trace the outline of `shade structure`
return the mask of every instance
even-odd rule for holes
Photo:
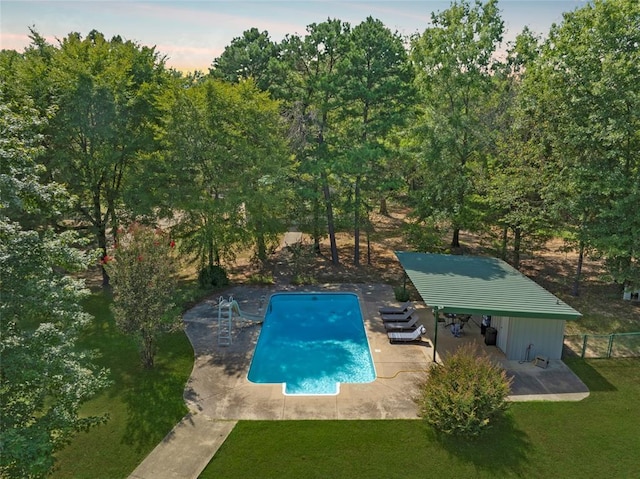
[[[451,313],[566,320],[575,320],[581,317],[580,313],[548,291],[500,259],[490,257],[406,252],[395,252],[407,275],[426,304],[444,313]]]

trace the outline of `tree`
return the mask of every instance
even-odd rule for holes
[[[599,0],[565,15],[562,24],[553,27],[538,60],[530,67],[525,84],[532,115],[544,126],[544,138],[552,153],[553,182],[548,189],[548,199],[566,226],[579,253],[574,294],[578,294],[578,285],[584,250],[592,250],[604,258],[611,277],[623,286],[640,285],[640,213],[634,205],[640,204],[640,160],[637,153],[640,149],[640,28],[640,4],[631,0]]]
[[[336,236],[336,228],[332,190],[334,183],[336,156],[334,137],[335,135],[336,110],[340,107],[341,102],[339,94],[340,82],[339,64],[348,53],[350,25],[337,19],[329,19],[325,22],[309,25],[304,39],[294,36],[286,38],[281,44],[282,60],[289,68],[290,73],[286,81],[289,89],[285,100],[290,108],[293,130],[302,132],[296,137],[301,139],[297,151],[299,163],[300,178],[311,180],[303,185],[307,197],[303,197],[303,201],[311,200],[314,221],[313,232],[317,250],[319,250],[319,240],[320,228],[318,224],[321,200],[324,204],[324,208],[330,244],[332,264],[339,264]]]
[[[77,249],[78,239],[70,232],[58,234],[49,228],[27,229],[30,215],[53,217],[66,196],[61,185],[39,182],[44,170],[33,160],[41,151],[40,144],[42,140],[37,133],[42,121],[31,104],[18,105],[6,101],[3,95],[0,101],[0,189],[2,195],[0,206],[0,262],[2,297],[0,309],[0,442],[2,449],[0,456],[0,476],[5,477],[45,477],[54,465],[54,453],[67,443],[73,434],[104,421],[104,417],[79,415],[80,406],[107,385],[106,370],[99,370],[91,363],[89,355],[77,347],[77,336],[90,317],[83,311],[80,302],[88,293],[82,282],[71,278],[65,273],[85,269],[93,258]]]
[[[177,273],[177,268],[173,253],[175,243],[160,229],[153,230],[135,223],[121,237],[113,256],[105,256],[102,260],[112,278],[114,295],[113,310],[117,325],[123,333],[134,335],[139,341],[142,365],[148,369],[153,368],[155,356],[157,352],[157,338],[160,333],[178,327],[178,316],[174,310],[173,297]]]
[[[154,126],[158,122],[154,96],[159,93],[165,75],[163,61],[153,49],[116,37],[108,42],[100,32],[92,31],[84,40],[78,33],[69,34],[53,52],[42,44],[40,37],[34,37],[33,53],[27,56],[27,65],[43,63],[47,64],[47,90],[50,94],[48,107],[55,107],[55,114],[51,120],[47,135],[50,140],[43,162],[48,168],[49,176],[55,181],[65,184],[76,200],[71,213],[74,223],[89,227],[104,257],[107,252],[107,230],[111,229],[113,235],[118,229],[119,217],[126,208],[123,202],[123,191],[137,189],[130,176],[142,154],[155,151]],[[36,91],[43,90],[40,77],[25,74],[28,86]],[[108,276],[103,268],[103,284],[108,284]]]
[[[542,139],[541,125],[530,115],[522,90],[523,77],[527,72],[527,68],[536,60],[539,50],[539,40],[525,27],[507,53],[506,61],[496,67],[492,80],[494,87],[486,117],[487,126],[491,132],[491,146],[488,150],[486,165],[480,178],[481,196],[485,206],[483,213],[484,220],[490,227],[497,226],[501,229],[501,257],[506,260],[509,232],[513,234],[511,262],[515,268],[519,268],[521,252],[527,242],[530,247],[548,240],[554,230],[555,225],[545,194],[549,181],[549,150]]]
[[[418,202],[418,213],[421,218],[440,217],[449,221],[453,230],[451,247],[459,247],[459,232],[461,228],[474,226],[476,214],[477,188],[473,181],[487,153],[487,132],[482,117],[485,107],[485,98],[491,86],[491,73],[494,53],[502,38],[503,26],[496,0],[489,0],[485,5],[477,1],[473,7],[465,1],[452,3],[449,9],[431,16],[433,25],[412,41],[412,57],[417,67],[417,86],[422,95],[422,116],[415,131],[423,145],[420,157],[425,174]]]
[[[266,92],[273,83],[270,64],[276,61],[278,56],[278,46],[270,40],[268,31],[261,32],[255,27],[243,32],[242,37],[234,38],[219,57],[215,59],[209,73],[212,77],[232,83],[237,83],[249,79],[253,79],[259,89]]]
[[[164,133],[167,179],[177,186],[172,192],[171,205],[178,214],[179,224],[175,232],[187,242],[187,250],[197,255],[202,266],[210,269],[224,258],[231,259],[239,247],[254,246],[257,258],[263,262],[266,258],[268,247],[285,228],[290,192],[289,181],[292,165],[278,102],[271,100],[267,94],[258,90],[252,80],[232,85],[218,80],[208,79],[202,82],[173,90],[165,100],[167,106]]]
[[[389,176],[382,171],[391,172],[387,162],[393,154],[385,140],[390,133],[404,124],[410,107],[413,101],[412,72],[401,37],[393,33],[378,20],[369,17],[350,32],[350,46],[344,62],[340,64],[340,74],[343,79],[340,92],[341,104],[339,112],[341,138],[335,149],[341,150],[344,157],[340,171],[353,182],[354,237],[354,264],[360,265],[360,232],[363,214],[367,225],[369,208],[366,201],[373,197],[379,197],[390,183]]]

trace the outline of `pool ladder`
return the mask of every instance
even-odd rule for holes
[[[232,342],[231,331],[232,333],[232,315],[233,317],[232,306],[233,301],[231,296],[228,301],[221,296],[218,302],[218,346],[229,346]]]

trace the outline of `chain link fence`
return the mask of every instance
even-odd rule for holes
[[[632,333],[617,333],[605,335],[593,334],[564,335],[564,348],[563,355],[584,358],[617,358],[640,357],[640,332],[634,332]]]

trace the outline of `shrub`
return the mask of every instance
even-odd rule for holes
[[[248,283],[256,285],[271,285],[276,284],[272,274],[266,273],[257,273],[252,275],[248,279]]]
[[[310,285],[317,284],[316,278],[310,274],[306,274],[300,273],[298,274],[294,274],[290,282],[293,285]]]
[[[394,287],[394,292],[396,301],[400,302],[404,302],[409,301],[410,297],[409,291],[404,287],[396,287],[395,289]]]
[[[201,287],[205,288],[214,287],[218,287],[225,286],[229,284],[229,280],[225,269],[219,266],[215,265],[208,265],[201,269],[198,276],[198,281]]]
[[[414,250],[421,252],[442,252],[442,243],[443,231],[434,220],[426,220],[417,222],[409,223],[403,226],[405,239],[407,243],[411,245]]]
[[[510,390],[511,382],[504,370],[494,364],[485,353],[480,353],[474,346],[462,346],[442,365],[432,364],[427,380],[422,387],[422,394],[418,401],[421,416],[438,431],[451,435],[473,437],[480,435],[496,419],[507,409],[506,398]]]

